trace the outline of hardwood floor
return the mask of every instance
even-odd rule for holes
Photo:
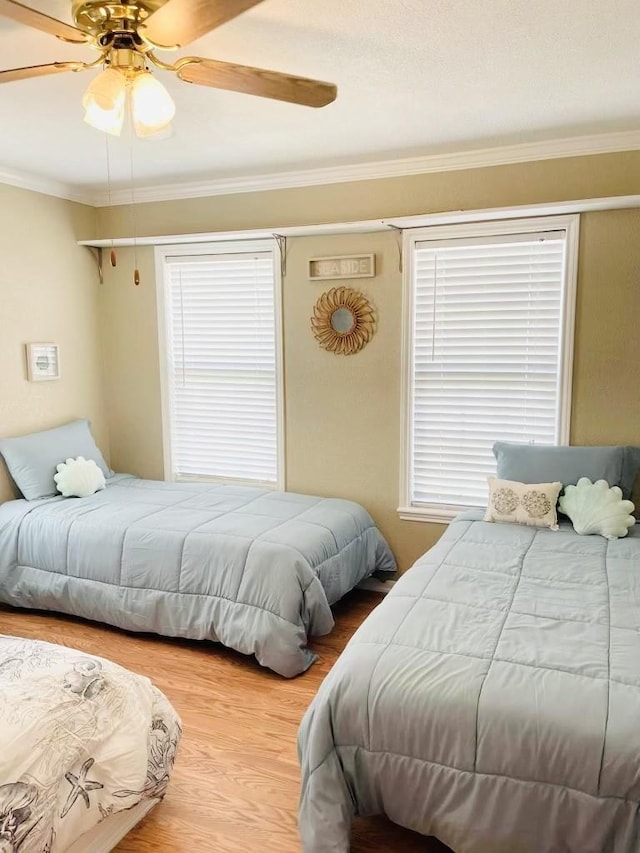
[[[0,607],[0,633],[45,640],[103,656],[148,677],[166,694],[182,718],[183,734],[174,773],[165,800],[117,846],[118,853],[299,853],[296,813],[299,790],[299,771],[296,753],[296,732],[303,714],[328,670],[353,632],[380,599],[376,593],[355,591],[335,607],[336,627],[330,635],[312,642],[321,659],[305,674],[288,681],[260,667],[255,661],[217,645],[162,639],[148,635],[134,635],[73,618]],[[409,832],[381,818],[355,821],[352,853],[445,853],[448,849],[434,840]]]

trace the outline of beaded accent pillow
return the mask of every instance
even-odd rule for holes
[[[488,477],[489,497],[484,520],[490,522],[513,523],[539,527],[547,527],[554,530],[558,529],[556,508],[560,492],[564,486],[561,482],[530,484]]]

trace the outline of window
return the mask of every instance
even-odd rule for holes
[[[173,479],[214,479],[238,481],[277,487],[282,486],[280,300],[273,244],[269,241],[251,244],[223,244],[164,247],[156,249],[159,293],[164,415],[165,473]]]
[[[452,518],[463,506],[486,506],[487,476],[496,471],[491,445],[497,440],[559,444],[568,442],[578,216],[565,216],[422,229],[405,236],[404,418],[403,474],[400,514],[403,518],[442,521]]]

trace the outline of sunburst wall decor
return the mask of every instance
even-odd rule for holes
[[[311,324],[314,335],[321,347],[338,355],[350,355],[359,352],[373,337],[376,327],[376,316],[374,308],[364,294],[356,290],[344,286],[329,290],[321,295],[315,304]]]

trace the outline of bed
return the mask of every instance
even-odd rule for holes
[[[303,775],[299,819],[304,853],[347,853],[352,817],[380,814],[419,833],[435,836],[458,853],[639,853],[640,844],[640,533],[637,524],[624,539],[608,541],[599,536],[578,536],[566,522],[556,531],[518,525],[485,523],[474,510],[451,523],[443,538],[406,574],[358,630],[319,690],[300,727],[299,752]]]
[[[108,477],[105,488],[85,498],[50,498],[8,501],[0,507],[0,601],[14,606],[58,611],[110,624],[128,630],[219,642],[248,655],[253,654],[261,664],[288,678],[305,671],[316,658],[307,645],[308,636],[328,633],[334,624],[330,606],[374,571],[393,572],[396,565],[387,544],[366,511],[354,502],[234,486],[158,482],[117,475]]]
[[[163,797],[169,783],[181,731],[179,718],[163,694],[144,677],[138,676],[107,660],[44,642],[4,636],[0,638],[0,852],[5,853],[87,853],[106,853]]]

